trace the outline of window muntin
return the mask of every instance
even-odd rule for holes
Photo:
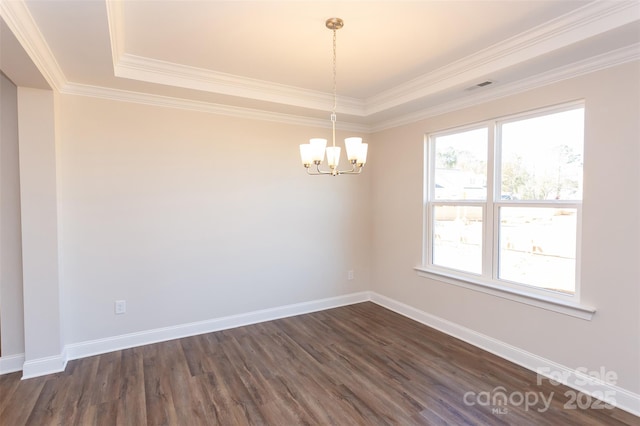
[[[577,289],[577,251],[582,190],[584,130],[584,106],[579,103],[490,122],[471,129],[462,128],[431,135],[427,138],[426,209],[425,267],[440,273],[467,276],[472,280],[529,290],[562,298],[575,296]]]

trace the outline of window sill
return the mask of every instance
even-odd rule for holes
[[[521,303],[564,314],[586,320],[591,320],[596,311],[595,308],[570,303],[527,292],[491,284],[477,280],[473,280],[469,278],[427,269],[423,267],[414,267],[419,276],[432,279],[488,294]]]

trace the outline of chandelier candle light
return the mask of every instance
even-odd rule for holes
[[[368,144],[362,142],[362,138],[358,137],[350,137],[345,139],[345,145],[348,160],[352,166],[350,170],[338,170],[341,148],[336,146],[335,141],[336,117],[336,106],[337,102],[336,87],[336,31],[343,27],[344,23],[342,19],[338,18],[331,18],[326,21],[326,27],[333,31],[333,107],[331,115],[332,129],[332,146],[326,148],[327,139],[319,138],[311,138],[309,144],[304,144],[300,145],[300,151],[302,163],[310,175],[330,175],[335,176],[343,174],[360,174],[366,162]],[[330,170],[321,170],[320,166],[324,160],[326,151],[327,163]],[[315,170],[310,167],[315,164]]]

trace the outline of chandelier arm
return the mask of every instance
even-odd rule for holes
[[[312,171],[311,167],[306,168],[307,174],[312,175],[333,175],[335,176],[345,174],[360,174],[363,168],[362,165],[353,164],[352,168],[349,170],[339,170],[335,169],[331,170],[321,170],[318,163],[316,166],[316,170]]]
[[[337,173],[338,175],[347,174],[360,174],[362,170],[363,166],[353,163],[352,165],[352,169],[350,170],[346,170],[338,171]]]
[[[355,166],[349,171],[345,171],[344,174],[360,174],[362,170],[362,167],[359,167]]]
[[[312,171],[310,166],[306,169],[308,175],[321,175],[332,174],[332,172],[330,171],[326,171],[320,170],[319,165],[318,163],[316,166],[316,171]]]

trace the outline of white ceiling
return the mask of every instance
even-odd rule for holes
[[[0,12],[52,87],[63,92],[168,104],[240,114],[244,111],[274,117],[308,120],[326,119],[332,104],[332,32],[325,27],[325,19],[336,16],[345,20],[345,27],[337,32],[338,120],[366,129],[382,128],[479,99],[495,97],[615,64],[640,58],[640,3],[636,1],[575,1],[571,0],[495,1],[204,1],[4,0],[0,5]],[[487,87],[468,90],[486,79],[494,82]]]

